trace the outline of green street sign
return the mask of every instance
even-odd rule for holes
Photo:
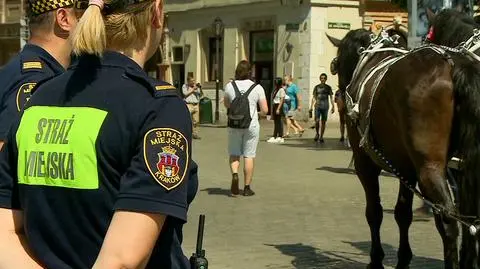
[[[350,30],[351,26],[350,23],[333,22],[328,22],[328,29],[341,29]]]

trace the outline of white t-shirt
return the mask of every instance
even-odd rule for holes
[[[285,98],[286,94],[285,90],[283,87],[279,89],[273,99],[273,103],[275,104],[279,104],[281,100],[281,98]]]
[[[248,97],[249,102],[250,106],[250,111],[252,119],[252,123],[258,123],[258,119],[257,106],[260,100],[266,100],[265,92],[264,88],[258,84],[251,92]],[[254,82],[248,79],[249,80],[234,80],[239,90],[242,94],[246,92],[254,83]],[[225,87],[225,95],[228,99],[230,103],[232,102],[235,97],[235,91],[231,82],[229,82]]]

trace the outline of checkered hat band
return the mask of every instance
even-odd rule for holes
[[[41,14],[61,8],[71,6],[74,4],[74,0],[34,0],[30,2],[33,13],[37,14]]]

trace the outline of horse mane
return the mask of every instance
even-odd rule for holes
[[[432,41],[433,43],[442,45],[450,47],[455,47],[464,42],[472,36],[474,28],[480,28],[480,26],[475,22],[474,18],[466,14],[453,9],[445,9],[440,12],[436,15],[432,24],[434,36]]]
[[[352,78],[354,70],[359,60],[359,56],[358,49],[361,47],[367,48],[370,45],[371,41],[370,35],[373,33],[362,28],[349,31],[345,37],[341,41],[338,47],[338,74],[344,74],[340,77],[339,75],[339,90],[346,91],[346,86],[350,83],[350,79]]]

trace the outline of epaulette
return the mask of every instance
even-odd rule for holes
[[[159,98],[169,96],[179,96],[175,87],[167,83],[162,81],[158,81],[152,78],[145,75],[145,73],[140,72],[136,69],[127,67],[126,70],[126,75],[133,80],[141,84],[147,88],[154,98]]]
[[[29,72],[44,72],[45,68],[45,65],[39,58],[35,57],[21,57],[21,69],[22,73]]]
[[[176,95],[174,96],[178,96],[178,92],[176,88],[172,85],[163,81],[160,81],[152,79],[152,81],[155,85],[155,97],[171,96]]]

